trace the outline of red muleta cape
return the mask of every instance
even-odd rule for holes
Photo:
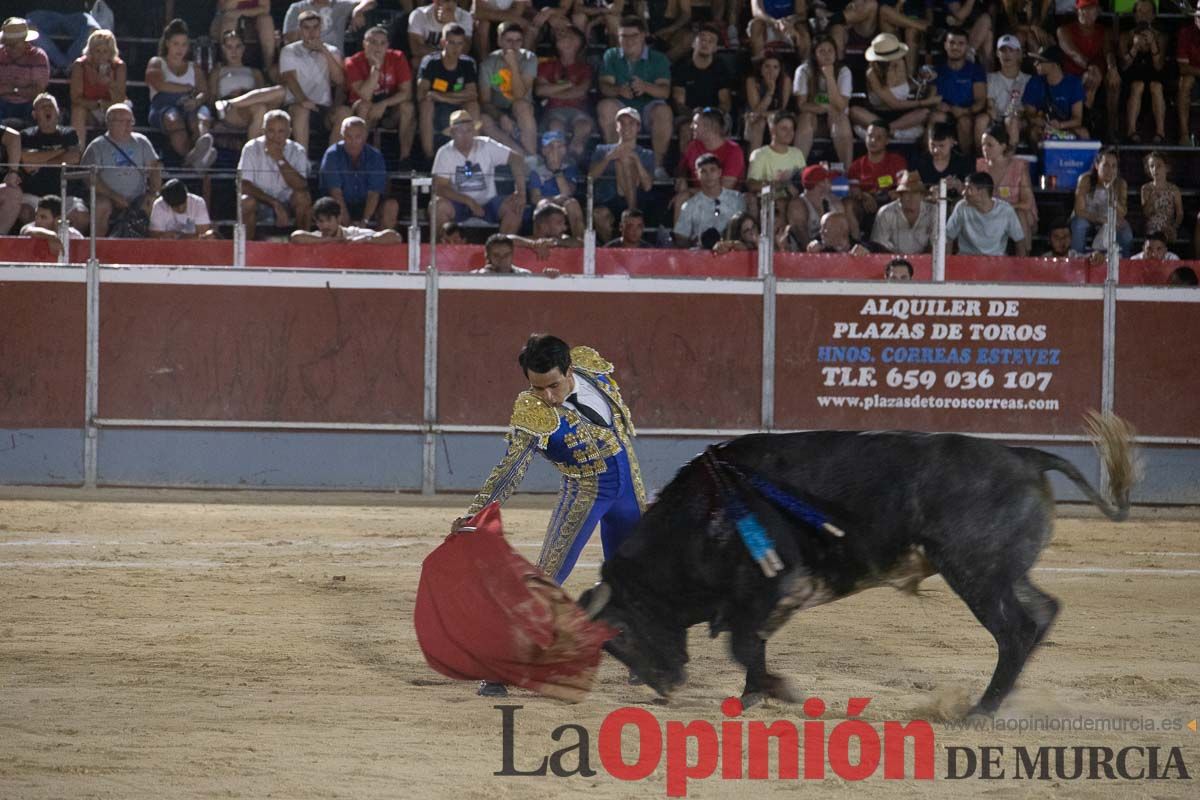
[[[591,689],[604,642],[617,633],[610,626],[590,621],[582,609],[552,580],[512,549],[504,539],[498,503],[489,504],[465,525],[476,530],[453,533],[424,560],[413,614],[418,641],[428,664],[442,675],[461,680],[486,680],[519,686],[544,695],[573,702],[581,701]]]

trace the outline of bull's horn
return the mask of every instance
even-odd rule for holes
[[[586,605],[585,612],[589,619],[595,619],[610,601],[612,593],[611,587],[602,581],[595,584],[587,606]]]

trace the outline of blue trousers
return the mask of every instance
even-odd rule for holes
[[[1080,217],[1072,216],[1069,223],[1072,237],[1071,249],[1078,253],[1083,253],[1091,250],[1089,239],[1099,227]],[[1134,234],[1130,225],[1126,219],[1118,226],[1116,238],[1122,257],[1129,257]]]
[[[539,564],[560,585],[566,580],[597,525],[601,528],[603,552],[606,559],[612,556],[632,533],[641,515],[628,458],[624,451],[606,460],[606,471],[597,476],[594,498],[583,481],[565,478],[558,505],[550,523]]]
[[[50,11],[32,10],[27,15],[28,24],[42,35],[35,43],[46,52],[52,68],[60,70],[68,68],[81,54],[91,32],[101,27],[89,13],[64,14]],[[53,40],[52,36],[72,37],[72,42],[66,55]]]

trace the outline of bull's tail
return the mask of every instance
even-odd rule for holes
[[[1072,463],[1053,454],[1030,448],[1021,448],[1026,455],[1035,459],[1042,471],[1059,471],[1069,479],[1111,520],[1122,521],[1128,517],[1131,490],[1139,478],[1139,470],[1134,451],[1134,429],[1127,422],[1113,414],[1102,414],[1092,411],[1085,414],[1085,423],[1108,476],[1108,492],[1112,499],[1105,498],[1094,488]]]

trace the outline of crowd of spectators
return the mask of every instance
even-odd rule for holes
[[[937,246],[933,193],[944,178],[951,198],[946,245],[961,254],[1025,255],[1043,238],[1054,256],[1077,256],[1104,249],[1111,233],[1123,255],[1165,259],[1179,251],[1200,255],[1200,220],[1185,209],[1199,186],[1170,183],[1171,171],[1200,157],[1192,113],[1200,70],[1200,5],[1145,0],[1009,0],[438,0],[414,5],[414,0],[208,0],[202,27],[169,17],[145,66],[129,62],[108,3],[46,0],[4,20],[0,52],[0,152],[7,167],[0,188],[0,232],[42,236],[62,219],[77,234],[93,222],[98,236],[179,238],[223,235],[207,201],[236,209],[250,239],[268,232],[300,243],[401,242],[402,174],[431,174],[436,205],[425,213],[445,242],[465,241],[471,227],[496,232],[515,247],[580,247],[590,225],[602,246],[699,248],[720,253],[756,248],[763,234],[782,252],[919,254]],[[1103,144],[1069,200],[1031,169],[1043,142],[1095,139]],[[95,207],[89,215],[86,182],[74,178],[64,204],[60,196],[61,170],[94,166]],[[488,240],[488,271],[520,272],[495,238]],[[775,204],[775,230],[758,231],[762,197]],[[1143,147],[1138,171],[1117,147]],[[229,199],[226,180],[235,165],[242,177]]]

